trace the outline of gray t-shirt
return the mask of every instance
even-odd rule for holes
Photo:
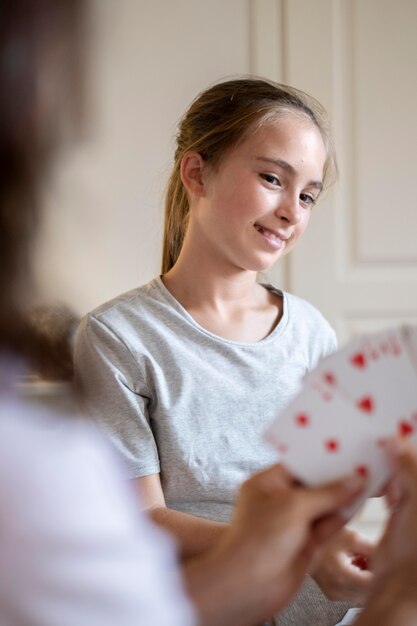
[[[160,472],[167,507],[207,518],[226,521],[230,516],[237,488],[249,475],[277,461],[277,453],[262,440],[265,429],[297,391],[302,377],[322,356],[336,349],[335,333],[320,313],[304,300],[266,285],[267,289],[283,296],[283,316],[274,330],[261,341],[248,343],[226,340],[211,333],[199,325],[169,292],[159,277],[147,284],[122,295],[101,306],[83,319],[76,336],[75,355],[76,379],[84,395],[88,412],[102,424],[124,460],[130,479]]]

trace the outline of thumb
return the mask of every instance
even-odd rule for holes
[[[337,513],[341,508],[346,506],[353,502],[362,492],[366,484],[365,479],[359,475],[355,475],[323,486],[306,489],[304,495],[305,511],[312,521],[313,520],[331,514]]]
[[[357,532],[353,530],[351,537],[350,550],[355,553],[363,555],[368,557],[372,556],[376,548],[376,544]]]
[[[417,455],[406,442],[401,439],[396,438],[387,443],[386,450],[388,457],[397,477],[400,479],[401,485],[405,489],[406,493],[417,499]]]

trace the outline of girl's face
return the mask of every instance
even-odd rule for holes
[[[226,154],[215,169],[203,170],[204,190],[190,217],[199,234],[200,244],[208,245],[218,260],[222,259],[228,264],[238,268],[258,272],[266,269],[292,249],[306,229],[312,208],[317,200],[321,190],[326,152],[320,132],[311,121],[300,116],[294,116],[271,122],[262,126]]]

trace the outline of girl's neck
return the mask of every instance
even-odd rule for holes
[[[267,290],[256,282],[256,276],[254,272],[247,275],[220,277],[213,273],[203,275],[199,268],[181,271],[176,265],[172,270],[162,277],[165,286],[198,324],[210,332],[227,340],[249,343],[257,342],[265,338],[274,330],[282,315],[282,298]]]
[[[233,262],[233,257],[229,257],[222,247],[218,247],[194,224],[189,224],[180,255],[173,268],[162,277],[165,286],[197,323],[210,332],[225,339],[240,342],[257,342],[268,336],[278,323],[282,314],[282,298],[257,283],[257,272],[245,269]]]
[[[217,259],[201,254],[190,256],[183,250],[175,266],[161,279],[168,290],[199,325],[214,334],[228,340],[243,342],[257,342],[269,335],[278,323],[282,314],[282,298],[267,290],[256,282],[256,272],[232,267]]]
[[[230,267],[226,269],[224,265],[212,260],[208,261],[200,256],[198,259],[190,259],[182,254],[172,269],[162,277],[163,282],[172,295],[187,309],[198,307],[221,309],[239,306],[246,307],[252,303],[258,292],[259,286],[256,281],[257,276],[255,272]]]

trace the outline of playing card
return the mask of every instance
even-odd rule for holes
[[[309,384],[320,384],[330,389],[336,390],[356,407],[369,422],[376,437],[382,438],[396,434],[403,436],[411,435],[417,428],[417,374],[403,329],[397,328],[362,337],[354,341],[340,351],[322,360],[314,371],[306,377]]]
[[[307,375],[301,391],[276,419],[267,432],[267,438],[280,453],[282,463],[287,466],[291,473],[306,485],[318,485],[356,473],[367,478],[367,487],[363,497],[346,511],[346,516],[353,514],[366,497],[376,495],[388,480],[390,471],[384,451],[386,440],[395,436],[407,436],[417,445],[417,329],[413,327],[401,327],[358,338],[338,352],[322,360],[314,371]]]
[[[410,359],[412,362],[416,371],[417,371],[417,326],[405,325],[403,327],[403,334],[405,341],[406,348],[407,348]]]
[[[364,498],[379,491],[386,481],[389,473],[386,459],[381,445],[376,441],[372,428],[359,409],[340,395],[336,389],[330,391],[324,386],[316,385],[314,381],[311,385],[307,383],[300,394],[288,405],[267,431],[267,438],[280,453],[282,462],[294,476],[304,483],[310,485],[318,485],[351,475],[358,474],[367,478],[367,489]]]

